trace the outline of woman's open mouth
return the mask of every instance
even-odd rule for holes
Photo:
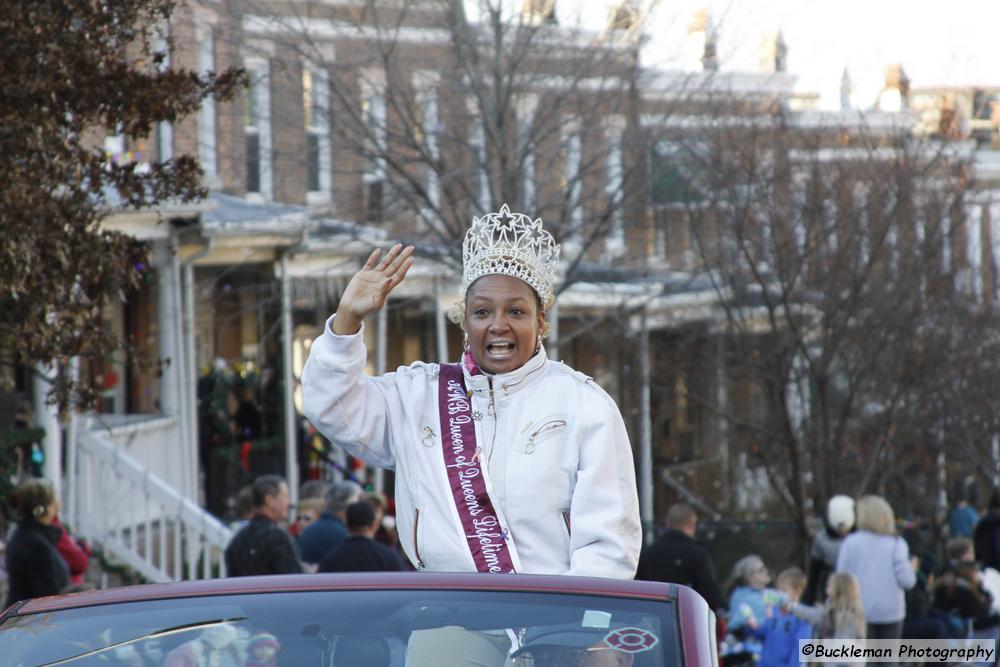
[[[510,357],[513,353],[516,347],[514,343],[510,341],[494,341],[486,345],[486,352],[488,356],[494,359],[504,359]]]

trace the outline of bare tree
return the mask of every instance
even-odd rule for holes
[[[661,225],[676,237],[689,234],[691,268],[704,273],[718,294],[719,317],[716,331],[731,392],[723,401],[715,391],[693,387],[686,396],[724,418],[732,444],[754,467],[762,467],[784,512],[798,520],[804,537],[812,500],[839,492],[856,493],[901,488],[900,479],[929,472],[924,459],[961,438],[979,441],[994,428],[997,400],[969,390],[971,376],[991,387],[997,386],[996,364],[976,364],[980,354],[995,347],[995,318],[967,286],[975,277],[962,252],[967,242],[964,209],[969,187],[968,156],[950,146],[913,138],[908,127],[870,127],[851,122],[808,127],[794,114],[776,108],[773,114],[754,118],[713,117],[695,134],[660,138],[655,148],[665,157],[650,182]],[[675,355],[675,364],[704,363],[703,359]]]
[[[167,64],[166,50],[157,47],[160,27],[168,21],[176,3],[166,0],[133,0],[94,3],[8,2],[0,22],[5,36],[0,47],[5,64],[0,76],[5,92],[0,103],[0,262],[0,366],[57,362],[60,370],[51,393],[63,409],[69,407],[74,386],[66,361],[75,355],[99,361],[129,341],[119,340],[101,312],[106,299],[124,300],[148,271],[146,245],[124,234],[103,229],[101,223],[113,210],[148,208],[171,200],[192,201],[204,195],[198,161],[184,154],[171,159],[117,160],[97,141],[105,135],[121,135],[135,141],[155,137],[162,125],[194,112],[206,97],[230,98],[244,81],[240,70],[201,74]],[[82,380],[77,395],[80,403],[88,407],[99,389]]]
[[[563,246],[566,265],[564,287],[579,278],[588,262],[627,260],[626,235],[642,221],[637,189],[646,163],[636,145],[638,51],[642,12],[637,9],[614,26],[598,32],[556,23],[549,6],[541,2],[533,13],[496,0],[476,3],[471,15],[462,0],[407,0],[391,3],[367,2],[350,12],[294,3],[275,13],[274,7],[250,0],[241,4],[245,40],[263,39],[280,46],[267,56],[273,70],[282,69],[289,97],[302,99],[300,80],[323,87],[320,95],[306,96],[307,115],[318,111],[331,122],[334,145],[333,188],[337,215],[387,225],[396,233],[438,249],[445,261],[458,265],[462,236],[472,216],[497,209],[504,203],[542,218]],[[286,113],[298,114],[301,109],[289,104]]]

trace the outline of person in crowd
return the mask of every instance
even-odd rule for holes
[[[347,526],[350,536],[341,544],[324,555],[319,564],[319,572],[357,572],[380,571],[402,571],[406,569],[400,556],[395,550],[373,539],[377,528],[377,513],[370,501],[362,499],[348,506],[346,513]]]
[[[955,507],[949,512],[948,521],[949,533],[951,537],[961,537],[972,538],[974,528],[979,518],[977,512],[968,502],[966,497],[960,497]]]
[[[697,514],[691,506],[685,503],[677,503],[668,510],[666,520],[667,530],[657,541],[643,550],[640,556],[636,578],[641,580],[660,581],[682,584],[691,587],[705,599],[713,610],[726,609],[726,601],[708,550],[694,539],[697,527]]]
[[[936,574],[940,575],[952,570],[960,563],[976,561],[974,544],[970,538],[958,536],[949,538],[945,545],[945,562],[939,566]]]
[[[851,573],[841,572],[831,574],[825,586],[825,602],[818,605],[812,606],[797,603],[793,600],[789,600],[788,607],[789,612],[809,623],[813,629],[813,637],[817,639],[865,639],[867,628],[858,580]]]
[[[553,304],[559,247],[539,221],[503,208],[474,220],[463,241],[462,299],[451,316],[464,330],[465,350],[458,365],[416,362],[380,377],[367,377],[364,319],[384,307],[388,294],[402,282],[411,265],[413,248],[395,245],[382,260],[377,249],[346,286],[336,312],[312,346],[302,377],[305,416],[329,439],[370,464],[394,468],[398,533],[405,552],[419,570],[588,575],[632,579],[642,540],[632,451],[618,406],[591,378],[549,358],[543,345],[548,308]]]
[[[908,639],[943,639],[953,636],[951,625],[954,619],[934,605],[932,588],[936,575],[941,569],[933,552],[923,552],[920,557],[920,564],[915,574],[916,580],[914,586],[905,592],[905,614],[902,637]]]
[[[20,518],[13,534],[7,544],[5,557],[9,581],[7,606],[26,599],[58,594],[64,591],[70,583],[70,576],[67,564],[57,550],[57,545],[62,534],[62,528],[53,524],[59,510],[60,505],[51,483],[44,478],[32,478],[20,484],[15,491],[14,504]]]
[[[752,554],[744,557],[735,563],[726,587],[729,592],[729,603],[727,619],[727,627],[730,632],[741,633],[748,627],[759,626],[765,618],[766,606],[764,591],[771,580],[770,575],[763,561],[759,556]]]
[[[298,497],[299,501],[313,498],[325,501],[325,496],[330,483],[319,479],[311,479],[301,484]]]
[[[826,580],[835,570],[840,547],[848,533],[853,529],[855,522],[855,506],[854,499],[844,495],[835,495],[828,500],[823,529],[816,534],[811,549],[808,574],[808,582],[802,597],[803,603],[809,605],[823,602],[826,586]]]
[[[252,490],[255,511],[247,525],[235,535],[225,550],[225,564],[230,577],[275,574],[301,573],[302,569],[293,538],[277,524],[287,519],[290,502],[288,487],[284,479],[276,475],[264,475],[253,481]]]
[[[363,490],[356,482],[345,480],[335,482],[328,486],[325,495],[325,510],[320,514],[319,518],[302,531],[299,540],[303,561],[308,564],[317,564],[324,555],[344,542],[349,535],[345,522],[346,507],[362,498]]]
[[[20,482],[33,477],[41,478],[43,474],[44,455],[39,441],[23,438],[18,440],[10,450],[15,456],[14,479]],[[34,428],[34,410],[31,402],[27,400],[19,400],[14,417],[13,430],[23,432]]]
[[[933,590],[935,607],[945,612],[951,612],[964,620],[968,629],[977,634],[985,633],[994,637],[1000,624],[1000,617],[992,608],[992,597],[983,587],[981,581],[981,574],[977,563],[971,559],[953,560],[949,569],[937,577]]]
[[[798,602],[805,587],[807,579],[805,574],[799,567],[792,567],[780,572],[776,579],[777,596],[767,607],[763,621],[758,624],[755,618],[748,620],[751,634],[759,640],[762,646],[758,667],[799,667],[799,641],[812,638],[813,630],[809,622],[786,611],[786,606]]]
[[[59,539],[56,545],[57,550],[68,566],[70,577],[70,585],[74,587],[80,587],[84,585],[84,580],[91,556],[93,552],[89,544],[74,538],[56,517],[52,520],[52,525],[58,527],[61,532]]]
[[[230,528],[236,533],[247,525],[254,513],[253,488],[253,484],[248,484],[239,489],[234,500],[234,509],[237,519],[230,524]]]
[[[295,519],[289,528],[289,533],[298,540],[305,528],[306,528],[319,518],[326,508],[326,502],[321,498],[310,497],[310,498],[300,499],[296,507],[296,512]]]
[[[866,635],[869,639],[900,639],[905,615],[905,592],[916,584],[917,559],[910,559],[908,544],[896,534],[894,513],[890,505],[882,497],[870,495],[861,498],[857,504],[857,531],[847,536],[841,547],[837,564],[837,572],[850,573],[858,579],[867,626]]]
[[[259,632],[252,637],[248,643],[246,651],[247,655],[247,661],[244,667],[278,667],[278,657],[277,655],[281,648],[281,644],[273,634],[265,632]]]
[[[987,511],[979,520],[973,532],[973,540],[976,557],[983,566],[992,568],[1000,571],[1000,489],[994,489],[989,498]]]

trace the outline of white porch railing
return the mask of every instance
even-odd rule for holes
[[[69,514],[75,531],[154,582],[225,576],[223,551],[233,532],[177,489],[183,482],[183,466],[178,464],[178,450],[182,437],[177,419],[158,417],[120,416],[116,418],[80,418],[76,436],[75,471],[68,471],[74,482]]]

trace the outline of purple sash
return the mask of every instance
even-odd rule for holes
[[[477,571],[488,573],[511,573],[515,571],[510,551],[506,540],[508,536],[499,519],[487,492],[481,459],[477,455],[475,425],[472,416],[471,401],[467,392],[461,367],[457,364],[440,364],[439,387],[439,407],[444,459],[453,497]]]

